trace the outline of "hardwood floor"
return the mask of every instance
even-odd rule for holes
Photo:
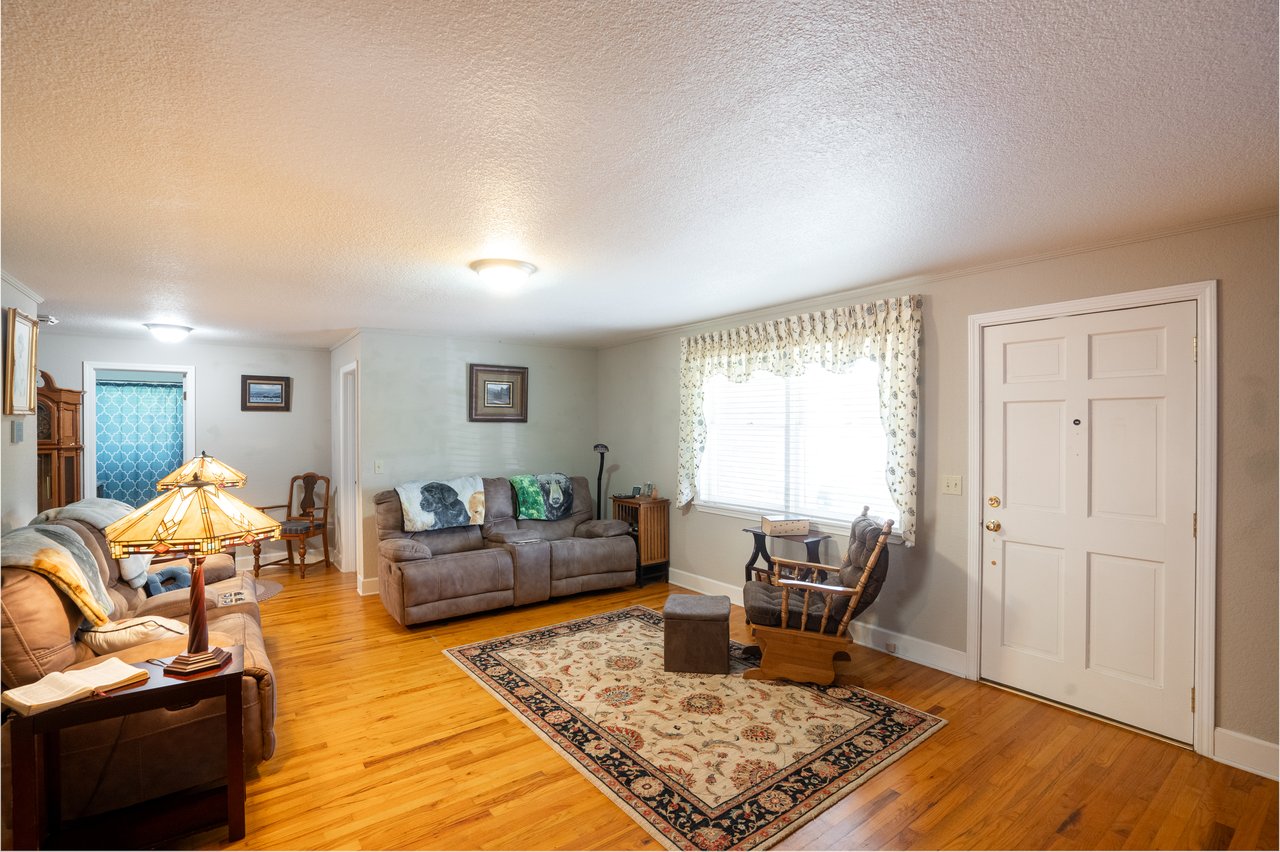
[[[659,849],[652,838],[441,653],[446,648],[635,604],[660,610],[672,586],[657,583],[406,629],[395,624],[376,596],[358,597],[352,575],[313,569],[305,581],[279,570],[262,574],[285,585],[283,592],[263,604],[263,624],[278,683],[277,751],[248,782],[247,839],[227,846],[224,831],[207,832],[180,840],[175,849]],[[1185,749],[1001,690],[952,676],[868,649],[861,649],[847,672],[853,683],[948,720],[946,727],[781,843],[779,849],[1277,849],[1277,783],[1205,759]],[[749,641],[741,609],[733,609],[732,637]]]

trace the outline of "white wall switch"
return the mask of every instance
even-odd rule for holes
[[[952,476],[942,476],[942,493],[952,495],[963,495],[963,476],[954,475]]]
[[[20,420],[13,420],[11,423],[11,443],[16,444],[22,443],[24,439],[24,421]]]
[[[380,474],[384,473],[384,461],[379,459],[374,461],[374,474]]]

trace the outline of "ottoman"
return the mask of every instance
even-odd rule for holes
[[[668,672],[679,672],[725,674],[729,673],[729,638],[728,623],[731,603],[727,595],[713,596],[671,594],[664,605],[664,669]]]

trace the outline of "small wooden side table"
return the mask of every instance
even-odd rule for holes
[[[754,543],[754,549],[745,567],[745,581],[750,581],[758,557],[763,557],[767,568],[771,571],[773,567],[773,561],[768,552],[766,545],[766,538],[776,538],[803,544],[806,549],[806,560],[815,563],[819,563],[819,548],[822,541],[829,539],[830,535],[815,532],[812,528],[807,534],[784,535],[771,535],[764,533],[760,526],[742,529],[753,535]]]
[[[637,585],[642,586],[646,580],[661,576],[665,579],[669,566],[669,513],[670,501],[665,498],[612,497],[613,518],[628,521],[631,527],[631,535],[636,541],[638,554],[636,576]]]
[[[65,848],[108,848],[100,845],[105,837],[125,848],[147,848],[119,835],[99,834],[95,845],[81,846],[70,838],[57,836],[61,827],[60,731],[65,728],[159,708],[183,706],[211,697],[223,696],[226,702],[225,727],[227,759],[227,781],[225,789],[225,813],[229,842],[243,839],[246,831],[241,682],[244,669],[243,646],[233,646],[231,662],[218,671],[179,679],[163,675],[163,664],[135,663],[151,673],[147,682],[100,697],[92,697],[27,716],[15,714],[11,721],[11,747],[12,751],[14,846],[19,849],[39,849],[48,832],[54,844],[73,843]],[[206,797],[178,795],[170,797],[165,809],[212,804]],[[43,760],[37,760],[38,749],[43,751]]]

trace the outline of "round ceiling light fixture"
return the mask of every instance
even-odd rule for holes
[[[177,343],[185,339],[193,329],[190,327],[172,324],[156,323],[144,323],[144,325],[158,341],[168,343]]]
[[[470,268],[475,271],[482,281],[489,285],[502,290],[513,290],[527,282],[531,275],[537,271],[537,267],[530,263],[512,259],[500,259],[490,258],[477,260],[469,264]]]

